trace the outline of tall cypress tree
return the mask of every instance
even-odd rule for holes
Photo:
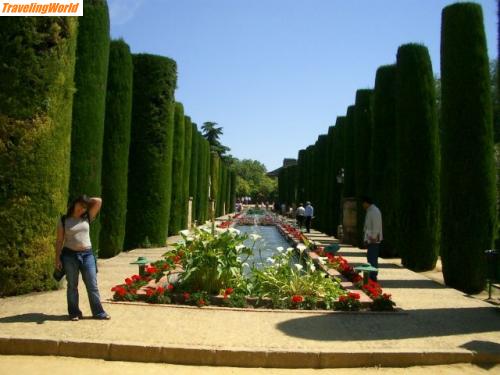
[[[396,141],[397,137],[396,114],[396,65],[389,65],[378,68],[376,75],[374,97],[374,119],[372,139],[371,179],[373,198],[382,213],[383,218],[384,240],[380,250],[380,255],[384,257],[397,256],[395,251],[397,242],[396,237],[398,232],[397,207],[397,157],[396,152],[397,146]]]
[[[1,17],[0,23],[0,102],[0,297],[50,289],[57,287],[51,276],[54,265],[55,223],[66,209],[68,195],[71,123],[74,86],[73,81],[77,32],[77,20],[72,17]]]
[[[101,196],[101,178],[106,95],[110,39],[109,30],[110,26],[108,8],[106,0],[86,0],[84,6],[84,16],[79,18],[75,73],[76,92],[74,98],[71,143],[71,166],[69,196],[71,200],[82,194]],[[91,239],[95,251],[99,250],[99,237],[100,227],[99,220],[94,220],[91,231]]]
[[[233,169],[231,172],[231,181],[230,204],[231,212],[235,212],[236,197],[237,177],[236,173]]]
[[[184,120],[185,129],[184,148],[184,160],[183,167],[184,165],[183,176],[183,189],[182,196],[184,204],[183,213],[181,217],[181,221],[180,226],[182,230],[188,227],[187,218],[188,220],[189,193],[190,179],[191,173],[190,172],[191,167],[192,145],[192,141],[193,135],[192,131],[193,129],[190,117],[186,116]]]
[[[434,79],[429,54],[426,47],[418,44],[407,44],[400,47],[397,52],[396,119],[398,126],[398,183],[399,201],[398,205],[399,215],[399,248],[404,266],[419,271],[434,269],[439,251],[440,212],[439,175],[440,171],[439,154],[439,137],[436,112]]]
[[[134,70],[133,85],[132,125],[131,142],[129,157],[128,196],[125,248],[130,249],[140,246],[148,241],[153,245],[161,246],[165,244],[169,221],[172,156],[174,127],[174,92],[177,80],[176,65],[175,61],[165,57],[146,54],[133,55]]]
[[[210,154],[210,175],[209,173],[210,179],[210,203],[209,201],[210,207],[209,206],[210,213],[210,220],[212,220],[216,214],[217,207],[219,198],[220,176],[220,158],[216,152],[211,151]]]
[[[354,118],[355,106],[353,105],[348,107],[346,115],[345,140],[344,156],[345,172],[344,189],[344,193],[345,197],[352,197],[356,195],[355,176],[355,151],[356,153],[355,144],[355,131]]]
[[[344,183],[340,183],[337,181],[337,177],[341,172],[342,167],[345,171],[345,154],[344,149],[345,135],[345,131],[347,120],[345,116],[341,116],[337,118],[333,136],[333,154],[334,156],[332,174],[330,178],[331,184],[336,187],[332,191],[332,204],[330,208],[332,212],[332,228],[336,234],[337,227],[341,224],[341,201],[343,197]]]
[[[492,247],[494,237],[496,209],[495,190],[495,174],[493,156],[493,132],[487,48],[481,6],[473,3],[457,3],[444,8],[442,15],[441,50],[442,106],[441,116],[443,136],[442,148],[442,252],[443,272],[446,284],[469,293],[481,292],[485,284],[485,261],[483,251]]]
[[[100,249],[99,256],[104,257],[111,257],[119,253],[123,248],[126,220],[128,163],[131,127],[133,65],[129,47],[123,40],[111,41],[108,75],[106,105],[102,175],[102,196],[104,204],[101,215]]]
[[[356,98],[354,114],[354,144],[355,188],[356,196],[359,200],[363,196],[371,194],[370,188],[371,142],[371,136],[373,124],[373,90],[367,89],[363,89],[356,92]],[[365,213],[360,201],[358,201],[357,214],[357,232],[358,244],[363,243],[363,230],[365,217]]]
[[[204,223],[207,220],[209,200],[208,193],[209,182],[210,172],[210,147],[207,140],[200,135],[199,139],[200,143],[199,163],[198,186],[198,194],[199,204],[197,204],[197,216],[200,223]]]
[[[297,188],[298,196],[298,203],[305,203],[306,199],[305,194],[307,193],[305,192],[306,172],[307,168],[306,163],[306,150],[303,149],[298,152],[298,175],[297,180],[298,184]]]
[[[335,220],[334,215],[335,215],[334,208],[336,197],[336,192],[338,188],[335,179],[335,173],[336,166],[334,165],[336,161],[335,148],[334,146],[335,142],[335,126],[330,126],[327,135],[327,153],[325,158],[326,166],[325,170],[326,178],[326,193],[325,205],[322,210],[325,210],[325,225],[326,229],[325,233],[332,234],[336,232],[334,225]]]
[[[199,159],[200,145],[199,136],[196,123],[192,123],[192,145],[191,162],[189,184],[189,196],[193,198],[192,203],[192,215],[193,220],[199,220],[197,213],[197,205],[199,204],[198,191],[198,179]]]
[[[184,210],[183,193],[184,152],[185,131],[184,118],[184,109],[182,103],[175,103],[174,126],[173,161],[172,159],[172,188],[171,207],[169,229],[169,235],[176,235],[181,229],[181,222]]]

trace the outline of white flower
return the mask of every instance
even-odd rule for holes
[[[178,245],[185,245],[186,243],[186,241],[184,240],[180,240],[175,243]]]
[[[240,252],[240,251],[246,247],[246,246],[242,244],[238,244],[240,245],[235,246],[236,251]]]
[[[301,271],[303,268],[304,267],[300,264],[297,263],[295,264],[294,265],[298,271]]]
[[[185,237],[189,235],[190,233],[190,231],[186,229],[187,230],[182,230],[178,233],[181,235]]]
[[[254,241],[256,241],[261,238],[261,236],[257,234],[252,233],[249,237]]]
[[[323,265],[327,263],[326,262],[328,258],[326,257],[318,257],[319,263]]]
[[[249,264],[245,262],[243,263],[242,264],[243,267],[247,267],[250,268]]]
[[[240,234],[240,230],[230,227],[228,230],[231,234],[238,235]]]
[[[269,263],[274,264],[276,262],[275,259],[274,259],[270,257],[269,257],[265,260]]]
[[[236,259],[240,264],[242,260],[241,257],[237,257]]]
[[[280,253],[284,251],[284,248],[280,246],[281,247],[277,247],[278,252],[280,252]]]
[[[186,241],[189,242],[190,242],[194,241],[194,237],[188,236],[190,237],[186,237]]]
[[[298,244],[296,248],[301,252],[299,253],[302,253],[308,248],[303,244]]]
[[[293,248],[289,247],[286,252],[287,254],[291,254],[294,250]]]
[[[316,270],[316,269],[313,263],[310,263],[309,266],[309,268],[311,272],[315,272]]]
[[[200,227],[200,229],[208,233],[211,233],[211,229],[205,226],[201,226],[203,227]]]

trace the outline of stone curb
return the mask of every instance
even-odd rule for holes
[[[297,350],[293,351],[239,349],[195,347],[168,347],[123,343],[104,343],[6,337],[0,339],[0,355],[44,355],[99,359],[117,361],[166,363],[185,365],[276,368],[345,368],[381,366],[386,367],[401,367],[439,365],[462,363],[472,363],[476,364],[487,363],[500,363],[500,353],[488,352],[472,352],[464,349],[460,350],[419,352],[402,351],[398,352],[385,351],[367,352],[314,352]]]

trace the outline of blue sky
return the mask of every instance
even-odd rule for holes
[[[410,42],[424,43],[429,49],[435,74],[439,75],[440,26],[442,8],[455,1],[435,0],[108,0],[110,6],[112,38],[125,38],[134,53],[145,52],[167,56],[176,60],[178,65],[178,87],[175,99],[183,103],[187,114],[200,126],[206,121],[214,121],[224,128],[223,143],[231,148],[231,154],[239,158],[251,158],[263,162],[269,170],[279,167],[284,157],[297,157],[298,150],[314,143],[352,103],[357,89],[373,87],[376,70],[379,66],[394,62],[398,45]],[[490,58],[497,56],[496,15],[496,0],[476,1],[483,6]]]

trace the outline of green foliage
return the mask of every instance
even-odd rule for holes
[[[184,159],[183,166],[184,164],[183,177],[183,192],[184,212],[181,218],[181,222],[180,227],[183,229],[187,228],[188,224],[187,221],[188,217],[188,208],[190,196],[190,184],[191,168],[192,148],[193,128],[190,117],[186,116],[184,121],[185,127],[184,154]]]
[[[315,299],[323,299],[327,308],[332,308],[335,300],[345,292],[338,283],[329,278],[325,278],[323,271],[317,271],[310,260],[304,260],[305,268],[301,259],[297,262],[291,249],[283,252],[279,252],[270,259],[269,264],[265,267],[260,269],[255,267],[252,270],[252,276],[250,280],[250,287],[252,295],[262,298],[271,298],[275,307],[291,307],[292,303],[291,298],[294,296],[299,296],[303,298],[312,297]]]
[[[217,202],[219,197],[220,177],[220,158],[216,152],[211,151],[210,154],[210,199]]]
[[[307,167],[306,162],[307,154],[305,149],[298,151],[298,169],[297,174],[298,172],[297,187],[297,199],[298,203],[305,203],[306,199],[305,182],[305,177],[307,173]]]
[[[356,195],[358,198],[364,195],[370,195],[370,170],[371,162],[370,158],[371,154],[371,136],[373,124],[373,90],[366,89],[356,91],[356,99],[354,113],[354,147],[355,179]]]
[[[491,248],[496,228],[495,174],[493,156],[493,137],[492,114],[487,48],[481,6],[473,3],[457,3],[443,9],[442,20],[441,76],[442,82],[442,196],[442,252],[443,272],[446,284],[468,293],[476,293],[481,291],[485,285],[485,276],[486,266],[483,251]]]
[[[193,221],[198,220],[197,211],[197,205],[199,204],[198,189],[198,176],[200,145],[200,136],[197,129],[197,125],[194,123],[192,123],[192,127],[191,134],[192,132],[191,153],[191,161],[189,183],[189,196],[193,198],[192,205],[192,209]]]
[[[0,22],[0,74],[2,78],[0,82],[0,297],[50,289],[57,287],[51,276],[54,265],[54,248],[56,223],[61,213],[66,211],[68,195],[72,103],[74,91],[73,77],[75,64],[75,53],[77,34],[77,20],[72,17],[1,17]]]
[[[101,224],[99,256],[105,258],[114,256],[122,250],[125,233],[127,201],[127,190],[128,164],[131,128],[133,67],[129,46],[122,40],[111,41],[108,74],[106,104],[102,176],[102,197],[104,203],[101,212]]]
[[[235,190],[238,197],[249,196],[255,201],[271,201],[277,190],[277,181],[267,176],[267,171],[265,166],[257,160],[245,159],[241,160],[235,159],[232,165],[232,169],[235,171],[237,180]]]
[[[431,63],[427,48],[417,44],[407,44],[399,47],[397,55],[396,107],[398,171],[398,212],[399,232],[398,249],[401,254],[403,264],[412,270],[421,271],[434,269],[439,251],[440,215],[440,188],[439,136],[435,104],[435,89]]]
[[[348,107],[346,115],[345,138],[344,157],[345,171],[344,194],[345,197],[353,197],[356,195],[355,172],[355,131],[354,118],[355,106],[352,105]]]
[[[210,145],[210,150],[217,153],[221,158],[226,152],[230,151],[230,148],[225,146],[220,143],[220,136],[223,134],[222,127],[217,127],[218,124],[214,122],[205,122],[202,127],[203,132],[203,136],[206,138]]]
[[[106,0],[93,0],[84,2],[84,16],[79,18],[78,36],[76,56],[75,77],[76,92],[74,98],[71,141],[71,167],[69,191],[69,198],[73,199],[82,194],[101,196],[101,180],[103,143],[108,67],[110,38],[109,32],[110,26],[108,8]],[[95,251],[99,249],[100,220],[94,220],[91,231],[91,239]]]
[[[196,215],[197,219],[200,223],[204,223],[207,220],[209,199],[208,195],[210,171],[210,147],[208,141],[204,139],[200,134],[199,137],[199,152],[198,185],[198,191],[196,205]]]
[[[177,77],[175,61],[165,57],[145,54],[133,55],[134,71],[134,78],[131,141],[129,163],[127,219],[126,227],[125,248],[130,249],[139,246],[147,236],[154,246],[164,246],[166,238],[170,208],[171,169],[174,127],[174,104],[173,100]]]
[[[236,202],[236,193],[237,177],[236,172],[233,170],[232,169],[230,175],[231,181],[230,200],[229,204],[230,206],[231,212],[234,211]]]
[[[185,136],[184,109],[182,103],[175,103],[174,128],[173,156],[172,165],[172,171],[171,204],[169,230],[169,235],[176,235],[181,229],[181,223],[184,212],[183,190],[184,186],[183,180],[184,166],[184,148]]]
[[[396,102],[396,78],[397,70],[396,65],[387,65],[379,68],[376,75],[374,97],[374,120],[372,137],[371,179],[373,198],[383,215],[384,243],[379,254],[383,257],[396,256],[396,247],[397,241],[396,236],[399,231],[398,227],[397,210],[397,149]]]
[[[243,263],[240,258],[251,256],[251,250],[243,246],[243,242],[247,237],[234,230],[230,230],[215,234],[211,234],[210,230],[201,229],[203,230],[194,229],[193,233],[187,235],[181,232],[184,240],[178,244],[176,250],[184,254],[183,264],[182,264],[184,271],[181,275],[180,282],[184,290],[199,291],[204,291],[210,294],[218,294],[219,290],[231,287],[235,288],[243,282]]]

